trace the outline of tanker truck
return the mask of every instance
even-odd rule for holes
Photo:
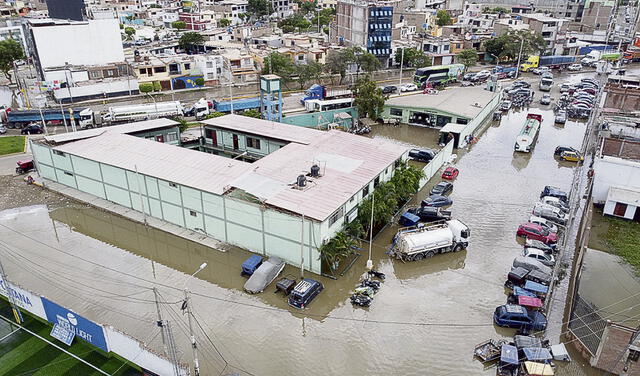
[[[424,225],[420,225],[406,228],[401,228],[395,236],[391,250],[391,255],[403,261],[416,261],[431,257],[438,253],[455,252],[467,248],[470,240],[470,230],[465,224],[456,219]]]

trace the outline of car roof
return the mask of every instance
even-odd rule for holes
[[[527,222],[522,224],[519,226],[525,227],[538,229],[540,230],[544,228],[540,225],[535,223]]]

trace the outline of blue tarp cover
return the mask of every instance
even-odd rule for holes
[[[541,348],[539,347],[537,348],[524,348],[523,350],[525,357],[529,360],[533,361],[544,360],[548,360],[552,359],[552,356],[549,350],[545,348]]]
[[[536,297],[538,296],[534,293],[530,291],[525,290],[524,288],[518,287],[514,287],[514,295],[517,296],[523,296]]]
[[[501,353],[501,359],[500,357],[501,362],[507,363],[509,364],[518,365],[519,363],[518,351],[516,347],[511,345],[506,345],[506,344],[502,346]]]
[[[548,287],[539,283],[531,281],[526,281],[524,287],[527,290],[536,292],[541,293],[547,293],[548,291]]]
[[[401,224],[407,226],[412,226],[416,225],[419,221],[420,217],[416,215],[409,212],[406,212],[401,216],[400,221]]]

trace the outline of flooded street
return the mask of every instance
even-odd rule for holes
[[[545,184],[569,189],[575,164],[554,160],[553,153],[557,145],[580,147],[586,124],[569,120],[565,125],[555,125],[552,106],[538,107],[539,92],[530,111],[542,114],[543,120],[538,143],[531,154],[515,154],[512,147],[529,111],[513,110],[491,125],[469,151],[455,151],[460,175],[454,182],[452,215],[470,227],[472,239],[468,250],[410,263],[390,259],[385,253],[398,226],[389,226],[374,239],[373,265],[388,276],[369,309],[353,308],[348,299],[364,268],[367,254],[363,252],[351,270],[337,280],[316,276],[326,287],[306,311],[290,309],[283,295],[274,293],[274,284],[261,294],[250,296],[241,290],[246,279],[240,275],[240,266],[250,253],[230,247],[221,252],[80,204],[40,205],[0,211],[0,237],[4,246],[0,251],[9,279],[48,297],[97,322],[108,324],[149,343],[158,352],[164,348],[155,323],[158,318],[152,287],[157,286],[162,318],[170,321],[183,362],[191,362],[186,316],[180,311],[186,283],[190,291],[200,354],[201,374],[308,375],[493,375],[494,368],[486,369],[472,357],[474,345],[490,338],[513,335],[516,331],[493,326],[492,315],[495,307],[506,302],[503,284],[514,257],[522,251],[521,241],[515,235],[518,224],[526,221]],[[437,131],[426,128],[379,126],[371,137],[385,137],[413,146],[437,148]],[[439,179],[435,177],[415,199],[421,200]],[[282,274],[298,277],[301,271],[288,265]],[[205,261],[209,265],[193,279],[187,278]]]

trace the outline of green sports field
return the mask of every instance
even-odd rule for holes
[[[22,330],[15,331],[16,327],[11,327],[5,320],[0,320],[0,375],[7,376],[31,375],[36,376],[69,376],[86,375],[97,376],[102,374],[92,368],[50,345],[38,338]],[[70,347],[50,337],[51,326],[45,324],[24,314],[23,316],[26,321],[23,326],[99,368],[110,375],[142,375],[138,369],[114,357],[108,357],[85,342],[79,339],[75,339]],[[7,302],[0,298],[0,315],[6,318],[14,318]]]

